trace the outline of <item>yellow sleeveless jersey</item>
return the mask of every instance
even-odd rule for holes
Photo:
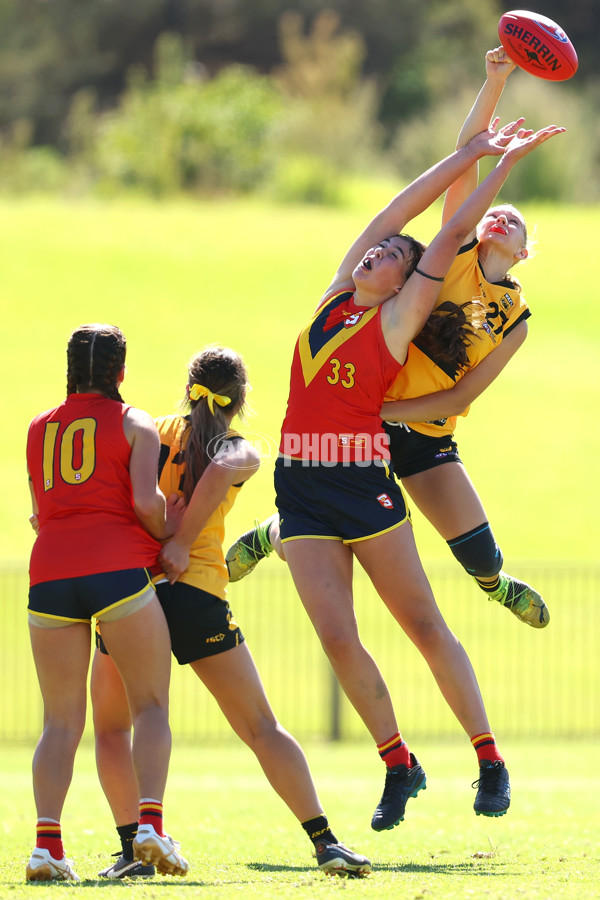
[[[472,344],[467,348],[469,367],[475,366],[496,347],[513,328],[531,314],[522,295],[509,281],[491,282],[486,280],[479,262],[477,247],[479,242],[475,240],[460,250],[445,279],[435,307],[448,300],[460,304],[471,300],[474,305],[464,310],[475,333]],[[386,395],[386,400],[408,399],[451,388],[468,370],[458,370],[444,361],[433,358],[425,350],[420,348],[418,336],[409,346],[407,360]],[[411,429],[427,435],[436,436],[451,435],[455,430],[457,417],[452,417],[434,422],[406,423]],[[466,417],[468,408],[460,414]]]
[[[224,519],[232,507],[242,486],[230,486],[224,501],[213,513],[190,549],[190,561],[188,567],[178,580],[191,586],[199,588],[225,600],[228,574],[223,551],[225,531]],[[161,451],[159,467],[159,486],[166,497],[175,492],[182,495],[181,487],[185,468],[185,452],[187,421],[185,417],[177,415],[170,415],[156,418],[161,444]]]

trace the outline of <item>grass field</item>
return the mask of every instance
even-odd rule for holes
[[[4,495],[0,516],[0,561],[27,560],[32,537],[27,519],[29,504],[24,468],[26,426],[35,413],[60,401],[64,394],[66,341],[71,330],[83,321],[109,321],[123,328],[129,344],[125,399],[156,414],[172,411],[184,391],[187,359],[206,342],[230,343],[246,357],[254,390],[250,398],[254,412],[245,426],[251,433],[265,435],[271,448],[276,442],[287,396],[288,374],[295,337],[329,281],[345,249],[369,216],[389,198],[389,186],[360,186],[348,210],[275,207],[251,202],[56,202],[48,200],[1,201],[0,208],[0,270],[2,278],[4,341],[0,372],[3,385],[2,412],[11,437],[3,442],[0,464]],[[481,494],[507,559],[595,559],[600,485],[594,471],[600,429],[597,406],[600,309],[593,290],[600,223],[598,208],[523,207],[538,250],[519,272],[534,313],[526,346],[458,428],[461,454]],[[273,503],[271,467],[267,458],[262,470],[247,487],[229,519],[229,535],[233,536],[257,515],[269,514]],[[424,559],[447,559],[447,547],[416,515],[417,539]],[[414,234],[430,240],[439,222],[439,209],[414,222]]]
[[[97,872],[109,863],[110,855],[117,847],[108,809],[97,783],[91,749],[83,746],[78,755],[74,780],[62,820],[67,851],[74,859],[87,898],[112,896],[173,899],[193,896],[221,900],[242,896],[267,900],[284,897],[299,900],[333,896],[409,900],[484,898],[488,900],[580,900],[600,897],[600,860],[597,841],[600,822],[597,799],[600,788],[597,761],[600,745],[588,742],[543,746],[518,742],[503,748],[512,773],[513,801],[509,813],[499,820],[475,816],[472,809],[473,795],[470,784],[476,774],[472,751],[462,743],[419,746],[419,754],[428,774],[428,789],[408,804],[405,821],[392,831],[377,834],[370,829],[370,818],[381,791],[381,766],[369,744],[308,745],[306,750],[321,799],[337,837],[371,858],[374,870],[370,878],[354,881],[324,878],[310,859],[311,846],[292,815],[268,786],[252,755],[243,747],[175,747],[165,808],[167,828],[178,837],[192,867],[186,880],[157,878],[145,883],[98,883]],[[45,887],[24,884],[24,865],[33,845],[35,822],[27,761],[31,748],[3,749],[0,806],[4,839],[0,869],[0,900],[17,900]],[[69,890],[70,886],[56,886],[52,890]]]

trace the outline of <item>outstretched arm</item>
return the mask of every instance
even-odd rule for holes
[[[344,257],[333,280],[321,302],[333,291],[353,286],[352,274],[357,265],[361,262],[368,250],[392,235],[402,232],[408,222],[431,205],[462,172],[476,164],[477,160],[486,155],[500,155],[506,143],[523,120],[518,120],[496,134],[495,129],[487,125],[464,146],[429,169],[393,198],[391,202],[379,212],[354,242]]]
[[[387,402],[383,404],[381,413],[383,421],[398,422],[424,422],[459,415],[493,382],[524,342],[528,331],[527,321],[523,321],[512,330],[501,343],[478,364],[472,368],[451,388],[415,398]]]
[[[401,362],[405,361],[409,343],[420,331],[431,312],[441,287],[441,283],[465,238],[487,209],[502,186],[516,162],[548,139],[565,131],[562,127],[552,125],[535,132],[521,128],[511,140],[497,165],[466,200],[433,240],[421,258],[418,269],[413,272],[399,293],[384,304],[382,314],[382,325],[387,346],[394,357]]]
[[[501,46],[487,52],[485,57],[486,69],[486,79],[472,107],[463,124],[457,140],[457,149],[466,145],[475,135],[489,127],[495,113],[496,106],[502,93],[508,77],[516,66],[507,55],[505,49]],[[442,217],[442,225],[448,221],[464,201],[475,189],[478,183],[478,166],[477,161],[455,180],[448,189],[445,198]],[[474,228],[473,233],[467,237],[467,241],[474,237]]]

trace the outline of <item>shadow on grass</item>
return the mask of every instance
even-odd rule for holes
[[[517,876],[523,871],[517,868],[508,868],[506,863],[497,860],[492,868],[488,862],[466,861],[462,863],[439,863],[433,862],[429,864],[402,863],[394,864],[372,862],[374,875],[379,872],[442,875],[456,875],[462,877],[468,874],[488,877],[492,875],[503,876]],[[319,868],[311,867],[255,862],[246,864],[248,868],[258,872],[275,873],[291,872],[308,874],[316,872]]]
[[[155,876],[148,879],[131,878],[115,879],[105,879],[97,880],[93,878],[83,878],[77,885],[77,889],[98,888],[126,889],[131,892],[133,886],[142,888],[147,885],[151,890],[153,895],[157,888],[165,888],[171,890],[175,888],[208,888],[223,884],[240,884],[246,882],[225,880],[203,881],[180,877],[169,877]],[[50,882],[27,882],[27,886],[48,885]],[[52,882],[52,884],[59,884],[71,887],[73,882]]]
[[[381,864],[373,863],[373,872],[390,872],[422,874],[456,875],[462,877],[466,875],[476,875],[488,877],[492,875],[503,876],[510,876],[522,874],[522,869],[518,868],[507,869],[507,864],[497,861],[492,868],[487,862],[470,862],[466,861],[462,863],[446,863],[416,864],[409,863],[405,864]]]

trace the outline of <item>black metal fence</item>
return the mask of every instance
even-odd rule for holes
[[[504,737],[580,737],[600,735],[600,660],[598,650],[600,634],[600,565],[526,563],[511,566],[511,571],[536,586],[544,596],[552,615],[548,628],[539,631],[526,626],[485,596],[457,565],[425,565],[436,597],[449,624],[467,650],[478,677],[494,731]],[[253,575],[230,587],[229,600],[255,659],[272,706],[281,722],[300,739],[314,738],[359,739],[367,736],[364,726],[342,694],[296,594],[286,566],[272,558],[260,566]],[[356,572],[355,604],[364,643],[375,657],[391,690],[401,728],[409,739],[460,736],[460,727],[443,700],[424,660],[392,619],[361,571]],[[42,707],[30,649],[27,624],[27,575],[22,567],[0,569],[0,741],[36,741],[41,729]],[[170,718],[175,739],[200,741],[230,738],[232,733],[216,704],[189,667],[173,666]]]

